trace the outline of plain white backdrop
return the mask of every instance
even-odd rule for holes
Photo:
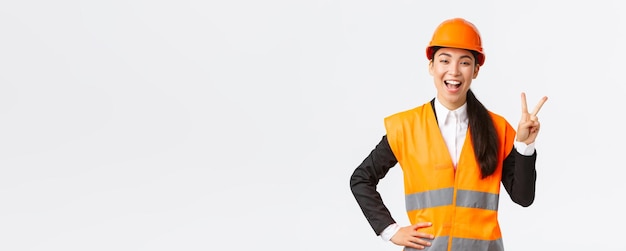
[[[0,1],[0,251],[190,250],[402,250],[398,246],[382,241],[371,229],[349,190],[349,176],[384,135],[383,117],[428,102],[436,93],[428,72],[425,48],[437,24],[450,17],[463,17],[476,24],[482,35],[487,58],[472,89],[489,109],[504,116],[516,129],[520,114],[520,92],[526,92],[531,109],[543,95],[550,97],[539,114],[542,127],[537,143],[537,193],[534,205],[525,209],[514,204],[504,192],[500,200],[500,221],[507,251],[530,250],[625,250],[621,228],[626,222],[622,200],[626,185],[623,179],[625,65],[626,23],[620,1],[329,1],[141,1],[41,1]],[[401,168],[393,168],[378,188],[398,223],[409,224],[404,211]]]

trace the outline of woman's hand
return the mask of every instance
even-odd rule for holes
[[[521,119],[518,126],[517,137],[516,141],[523,142],[528,145],[534,142],[539,132],[540,126],[537,115],[542,106],[548,99],[545,95],[536,106],[532,113],[528,112],[525,93],[523,92],[521,93],[522,109],[522,114]]]
[[[392,242],[397,245],[402,246],[418,249],[423,249],[427,246],[431,245],[430,241],[424,239],[434,239],[433,235],[417,231],[418,229],[432,226],[432,223],[428,222],[421,222],[410,226],[401,227],[398,231],[391,239]]]

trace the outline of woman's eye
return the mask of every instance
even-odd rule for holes
[[[448,60],[443,59],[439,61],[441,62],[439,63],[448,63]]]
[[[470,65],[470,62],[461,62],[462,65]]]

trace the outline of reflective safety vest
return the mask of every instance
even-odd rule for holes
[[[475,158],[469,127],[456,170],[437,123],[431,102],[421,106],[386,117],[385,124],[388,142],[403,171],[406,209],[411,224],[422,222],[432,222],[432,226],[417,230],[435,235],[435,239],[431,241],[432,245],[423,250],[438,251],[458,251],[462,250],[481,251],[500,251],[504,249],[497,214],[503,160],[511,151],[516,132],[503,117],[490,112],[499,139],[498,166],[492,175],[482,178],[480,168]],[[410,247],[404,250],[415,250]]]

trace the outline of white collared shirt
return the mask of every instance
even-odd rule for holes
[[[454,110],[449,110],[436,99],[434,103],[434,108],[437,116],[437,120],[441,133],[449,152],[455,168],[456,168],[464,142],[466,137],[468,125],[467,107],[467,103]],[[529,156],[533,154],[535,150],[534,143],[527,145],[525,143],[514,141],[515,148],[521,155]],[[388,241],[400,229],[399,224],[395,223],[388,226],[380,235],[383,240]]]
[[[464,142],[466,137],[468,125],[467,106],[467,102],[460,107],[454,110],[449,110],[436,99],[434,103],[435,111],[437,115],[437,119],[440,130],[455,168],[456,168]]]

